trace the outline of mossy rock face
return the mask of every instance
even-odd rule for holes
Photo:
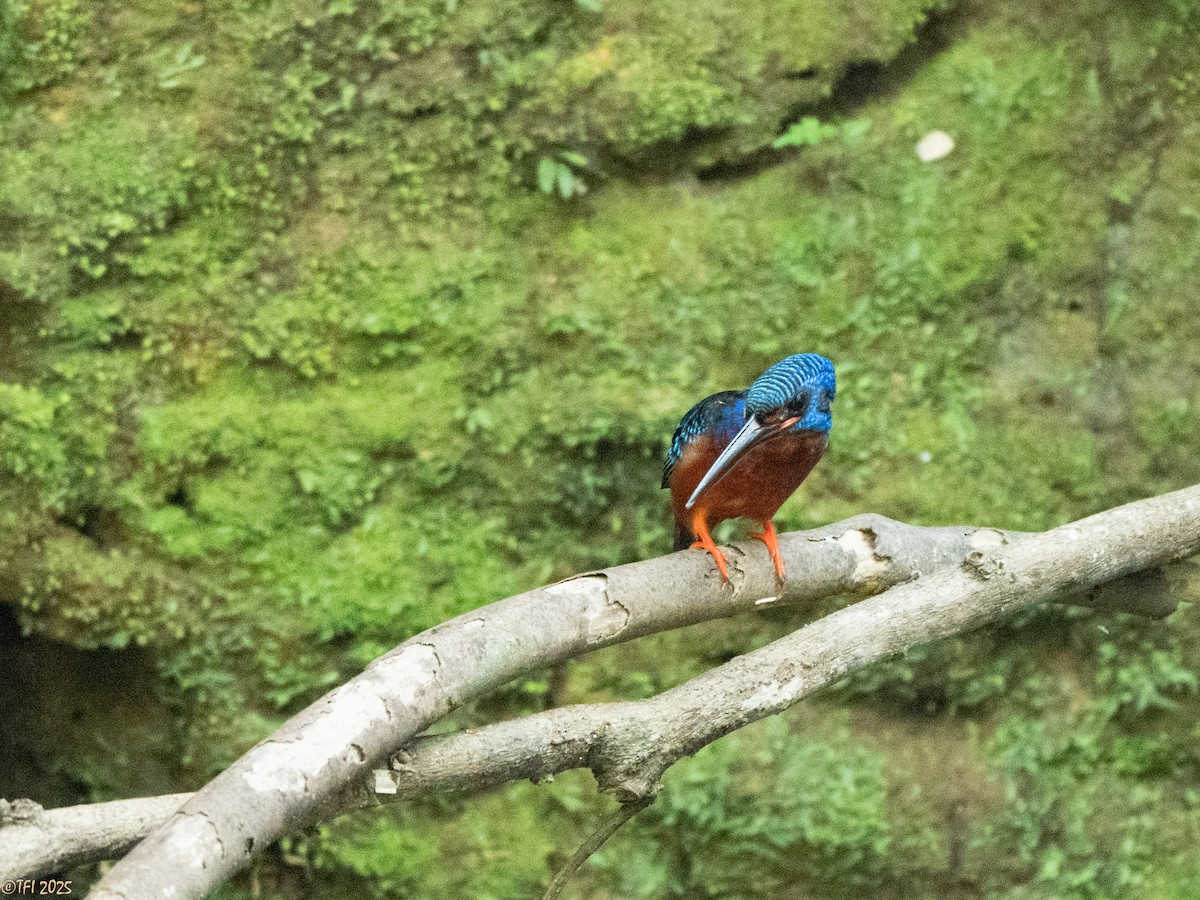
[[[396,225],[444,213],[458,201],[490,196],[513,180],[532,183],[540,160],[555,161],[569,169],[579,185],[626,170],[673,174],[724,163],[734,164],[768,147],[795,111],[827,99],[850,64],[887,62],[910,42],[937,2],[846,4],[816,2],[754,3],[733,9],[721,3],[585,4],[515,0],[486,4],[382,4],[372,0],[345,0],[289,14],[282,6],[254,17],[248,45],[255,71],[224,104],[225,129],[241,133],[253,156],[229,159],[255,187],[252,199],[262,212],[279,213],[289,197],[306,195],[316,184],[312,163],[325,160],[325,185],[351,206],[374,196],[403,209]]]
[[[585,144],[634,164],[661,168],[663,158],[700,166],[732,161],[769,145],[791,112],[827,99],[848,65],[855,63],[885,63],[909,42],[936,3],[843,4],[805,1],[785,3],[748,3],[735,8],[721,3],[606,3],[579,49],[558,62],[533,99],[531,108],[574,124]]]
[[[659,555],[671,545],[660,463],[678,416],[708,392],[744,386],[782,355],[813,349],[834,358],[840,375],[835,429],[827,457],[779,518],[781,528],[805,528],[867,510],[926,524],[969,522],[1038,530],[1128,499],[1200,481],[1200,337],[1193,307],[1200,259],[1196,4],[962,4],[942,13],[930,3],[651,3],[550,0],[168,4],[0,3],[0,512],[0,642],[80,651],[80,672],[117,653],[135,689],[91,701],[140,709],[72,746],[69,733],[41,774],[58,798],[196,785],[302,705],[412,633],[481,604],[578,571]],[[1049,896],[1123,896],[1149,871],[1190,871],[1185,842],[1141,855],[1142,825],[1192,835],[1198,819],[1188,797],[1196,628],[1188,611],[1162,628],[1048,612],[866,672],[794,725],[873,749],[790,752],[785,735],[745,738],[766,772],[809,765],[852,786],[839,818],[779,796],[800,835],[764,850],[763,891],[908,897],[951,875],[942,827],[952,792],[912,758],[906,731],[934,729],[942,750],[981,780],[962,825],[959,877],[999,894],[1041,880]],[[530,895],[562,833],[590,832],[599,807],[579,785],[498,794],[478,813],[450,803],[419,811],[435,840],[408,822],[332,828],[302,847],[324,891],[359,896],[373,878],[381,895]],[[455,725],[537,709],[556,691],[572,702],[645,696],[797,625],[783,615],[665,635],[573,665],[565,688],[535,674],[458,715]],[[731,891],[723,872],[687,865],[687,852],[730,831],[759,848],[762,822],[683,787],[638,870],[660,895]],[[768,789],[723,750],[688,772],[730,781],[745,800]],[[858,877],[822,882],[815,859],[844,845],[869,862]],[[955,151],[933,164],[918,160],[913,145],[934,128],[953,135]],[[131,744],[121,720],[146,723],[147,744],[104,759],[104,748]],[[622,875],[605,863],[591,873],[596,891],[622,892]],[[1037,752],[1041,723],[1079,739]],[[495,876],[441,876],[465,859]],[[872,740],[884,718],[897,748]]]

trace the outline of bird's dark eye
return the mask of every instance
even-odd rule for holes
[[[790,400],[786,405],[787,417],[796,417],[803,418],[807,411],[812,397],[808,391],[802,391],[795,397]]]

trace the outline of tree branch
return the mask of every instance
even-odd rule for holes
[[[623,803],[616,813],[607,820],[604,824],[585,840],[552,880],[543,896],[542,900],[556,900],[567,883],[587,860],[592,855],[618,830],[636,814],[653,802],[653,796],[647,796]]]
[[[79,864],[114,858],[128,851],[184,803],[192,794],[175,794],[150,798],[140,798],[47,810],[30,800],[0,801],[0,873],[6,879],[24,879],[56,874]]]
[[[805,535],[788,535],[781,541],[789,571],[805,573],[775,603],[849,591],[861,593],[948,565],[952,566],[833,614],[783,639],[647,701],[560,710],[415,746],[435,747],[489,735],[488,760],[504,758],[501,729],[507,729],[514,749],[534,731],[541,737],[534,760],[589,765],[623,803],[654,794],[663,771],[676,760],[741,725],[778,711],[852,670],[927,640],[966,630],[1015,608],[1077,592],[1196,552],[1200,543],[1200,487],[1116,509],[1039,536],[1022,537],[984,529],[916,529],[876,517],[861,517]],[[335,812],[346,803],[345,785],[456,703],[490,689],[524,669],[628,638],[752,608],[773,588],[773,571],[761,549],[752,563],[740,546],[734,554],[734,588],[713,583],[707,559],[698,553],[678,554],[564,582],[476,611],[407,642],[296,718],[211,783],[106,877],[96,896],[156,896],[168,887],[181,896],[200,896],[286,829]],[[509,754],[508,777],[523,777],[532,765]],[[1162,597],[1155,597],[1154,611],[1163,615]]]
[[[353,780],[328,807],[328,817],[439,793],[476,793],[521,780],[540,782],[570,769],[589,768],[602,781],[608,760],[628,758],[644,745],[646,730],[661,713],[648,700],[561,707],[522,718],[451,733],[417,737],[391,757],[387,768]],[[116,858],[159,827],[194,794],[184,793],[46,810],[26,800],[7,816],[0,805],[0,872],[10,878],[33,878],[50,875],[78,865]],[[1155,617],[1175,609],[1160,571],[1152,570],[1107,583],[1089,597],[1072,599]]]

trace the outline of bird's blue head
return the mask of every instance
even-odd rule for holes
[[[747,411],[762,425],[768,427],[788,423],[784,430],[828,433],[832,426],[832,406],[836,388],[834,367],[830,360],[818,354],[807,353],[790,356],[770,367],[748,389],[745,402]]]
[[[834,368],[830,360],[817,354],[807,353],[791,356],[773,365],[754,382],[745,395],[745,422],[707,471],[686,503],[686,508],[692,508],[704,491],[721,480],[751,448],[786,434],[806,431],[827,434],[832,428],[832,405],[836,389]]]

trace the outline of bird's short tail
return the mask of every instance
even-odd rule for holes
[[[690,529],[685,525],[677,522],[675,526],[674,537],[674,550],[677,551],[688,549],[696,541],[696,537]]]

